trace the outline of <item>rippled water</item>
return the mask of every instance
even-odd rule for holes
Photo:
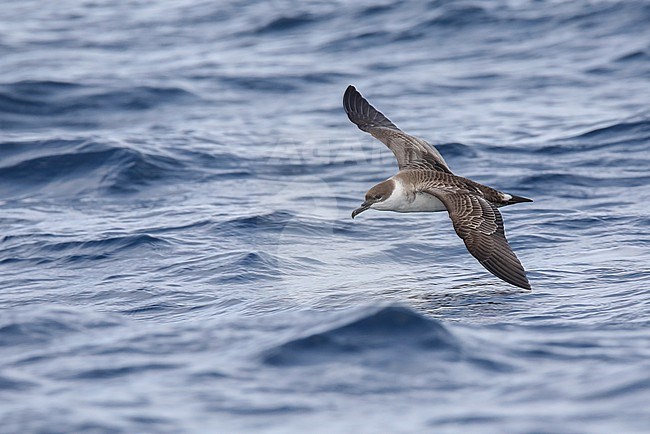
[[[646,1],[433,1],[417,5],[398,2],[156,2],[128,1],[46,2],[9,0],[0,3],[0,310],[0,419],[3,432],[646,432],[650,424],[650,189],[650,7]],[[340,103],[347,84],[353,84],[401,128],[435,143],[455,173],[536,201],[503,209],[509,240],[529,272],[533,293],[521,292],[488,274],[467,252],[444,213],[411,215],[371,212],[349,219],[368,188],[397,171],[390,151],[348,122]]]

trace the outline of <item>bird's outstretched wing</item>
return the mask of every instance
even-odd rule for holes
[[[505,235],[502,217],[496,206],[480,196],[471,193],[461,192],[453,192],[442,189],[433,188],[426,191],[441,200],[447,209],[455,230],[458,235],[464,242],[468,251],[490,272],[501,279],[513,285],[529,290],[531,289],[526,273],[521,263],[509,245]]]
[[[349,119],[363,131],[367,132],[385,144],[395,155],[400,170],[414,164],[420,167],[424,165],[429,169],[451,173],[449,168],[441,154],[432,146],[423,140],[405,133],[394,124],[385,116],[377,110],[358,92],[354,86],[350,85],[344,94],[343,105]]]

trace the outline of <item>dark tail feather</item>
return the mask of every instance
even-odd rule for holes
[[[509,205],[524,202],[533,202],[533,200],[531,199],[515,195],[510,194],[512,197],[504,204]]]

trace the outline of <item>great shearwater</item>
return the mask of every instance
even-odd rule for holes
[[[371,188],[366,194],[363,204],[352,212],[352,218],[369,209],[402,212],[430,212],[447,211],[457,234],[464,242],[467,249],[488,271],[508,283],[530,291],[531,287],[521,263],[507,242],[502,217],[497,208],[521,202],[533,202],[530,199],[506,193],[453,174],[437,149],[423,140],[405,133],[371,105],[351,84],[344,94],[343,105],[349,119],[361,129],[384,143],[395,154],[399,170],[397,174]]]

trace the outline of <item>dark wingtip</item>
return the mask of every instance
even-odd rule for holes
[[[343,107],[349,119],[363,131],[369,132],[369,129],[375,127],[381,127],[394,129],[398,129],[392,122],[370,104],[353,85],[349,85],[346,90],[343,96]]]
[[[512,284],[523,289],[530,291],[532,291],[532,288],[529,281],[525,277],[525,282],[526,283],[522,282],[519,284]]]
[[[480,261],[481,265],[494,275],[505,282],[526,290],[532,290],[531,286],[528,280],[524,269],[520,262],[512,252],[511,261],[507,262],[497,259],[498,260],[491,259]]]
[[[356,99],[361,96],[357,90],[354,85],[349,85],[346,90],[343,96],[343,105],[345,112],[350,116],[355,110],[354,104]]]

